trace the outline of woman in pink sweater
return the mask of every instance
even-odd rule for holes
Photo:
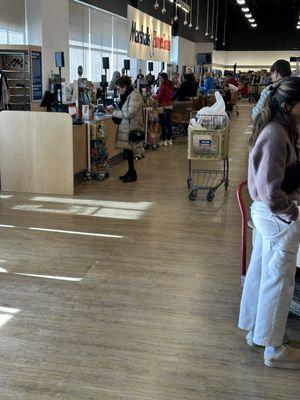
[[[297,190],[292,192],[285,189],[286,185],[287,173],[298,160],[298,151],[297,147],[298,137],[297,125],[300,121],[300,78],[287,78],[278,86],[272,89],[261,112],[256,119],[253,133],[250,139],[250,148],[248,172],[248,186],[250,195],[253,201],[251,208],[251,214],[254,226],[254,244],[250,263],[245,281],[241,303],[239,322],[239,328],[247,330],[246,342],[251,346],[265,346],[264,359],[265,365],[269,367],[300,369],[300,349],[287,345],[286,324],[295,284],[296,261],[300,238],[300,226],[299,211],[295,202],[298,198]]]

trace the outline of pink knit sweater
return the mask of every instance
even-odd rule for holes
[[[254,147],[250,152],[249,156],[248,175],[248,187],[250,195],[253,201],[261,201],[268,207],[273,214],[278,215],[287,221],[296,220],[299,213],[298,208],[293,201],[295,198],[295,193],[289,196],[280,189],[283,181],[286,168],[296,162],[297,158],[294,146],[290,139],[286,129],[281,125],[274,121],[266,126],[259,136]]]

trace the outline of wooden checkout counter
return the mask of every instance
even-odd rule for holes
[[[110,158],[117,156],[121,152],[115,148],[117,127],[113,122],[111,117],[104,117],[98,121],[93,121],[83,125],[73,125],[72,119],[68,114],[60,113],[13,111],[1,111],[0,116],[0,153],[1,191],[63,195],[74,195],[74,176],[79,173],[87,171],[88,165],[88,130],[94,124],[105,123],[107,135],[106,146]]]

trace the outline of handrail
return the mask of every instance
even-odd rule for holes
[[[241,253],[241,257],[240,278],[240,285],[243,286],[245,277],[246,275],[246,258],[247,236],[247,214],[245,204],[243,198],[243,191],[244,189],[247,185],[247,180],[245,180],[238,185],[237,192],[237,198],[242,218],[242,232]]]

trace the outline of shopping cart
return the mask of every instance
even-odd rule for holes
[[[244,189],[247,185],[247,180],[246,180],[239,184],[239,185],[237,189],[237,198],[242,218],[242,233],[241,238],[242,236],[241,247],[241,255],[240,276],[240,285],[243,286],[246,274],[246,266],[247,260],[246,262],[247,246],[247,213],[244,200],[243,197],[243,193]]]
[[[177,136],[181,135],[186,136],[187,134],[187,128],[189,123],[190,115],[193,110],[193,102],[189,101],[185,101],[179,102],[179,101],[173,103],[173,107],[171,115],[171,120],[173,136]]]
[[[145,107],[144,110],[145,132],[145,147],[146,149],[150,149],[159,150],[159,146],[160,140],[161,130],[159,122],[159,118],[158,116],[161,109],[161,107]]]
[[[238,117],[239,115],[239,111],[237,103],[238,101],[238,91],[232,91],[231,94],[231,98],[230,103],[232,107],[230,114],[233,114],[234,108]]]
[[[255,235],[255,229],[253,226],[251,219],[248,221],[246,208],[244,198],[244,191],[247,186],[247,179],[238,185],[237,192],[237,198],[241,214],[242,220],[242,226],[241,239],[242,237],[241,246],[241,254],[240,277],[240,284],[243,288],[247,270],[247,245],[248,229],[253,229],[253,235]],[[298,266],[295,279],[296,281],[293,299],[290,307],[290,311],[295,315],[300,316],[300,246],[299,248],[297,260],[297,266]]]
[[[257,102],[259,98],[259,94],[258,91],[259,89],[257,84],[249,84],[248,89],[248,96],[249,102],[253,102],[253,103]]]
[[[109,157],[106,145],[107,135],[107,128],[103,121],[105,118],[104,116],[102,121],[94,121],[88,123],[88,133],[87,137],[88,147],[88,169],[85,178],[89,180],[95,179],[101,181],[109,177],[110,173],[108,158]]]
[[[197,124],[194,127],[191,123],[188,129],[188,153],[189,169],[187,181],[188,189],[190,189],[189,198],[192,201],[196,200],[197,196],[199,190],[207,191],[207,201],[213,201],[216,190],[224,184],[226,191],[229,185],[229,162],[228,155],[229,149],[230,127],[227,115],[203,115],[198,118]],[[192,169],[192,160],[204,161],[216,161],[220,165],[222,161],[222,169]],[[191,121],[195,119],[196,113],[191,113]]]

